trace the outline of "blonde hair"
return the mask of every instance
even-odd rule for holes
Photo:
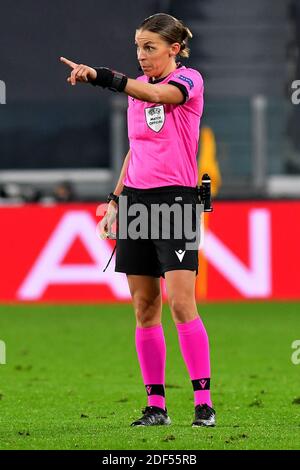
[[[186,58],[188,58],[190,54],[190,49],[188,46],[188,40],[193,37],[191,31],[185,26],[181,20],[179,20],[172,16],[164,13],[157,13],[145,19],[141,24],[138,29],[141,30],[145,30],[159,34],[167,43],[172,44],[178,42],[180,46],[179,56]]]

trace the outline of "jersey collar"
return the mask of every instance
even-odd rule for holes
[[[158,83],[164,80],[172,73],[176,70],[183,67],[183,65],[179,62],[175,65],[177,65],[176,69],[169,74],[165,77],[160,78],[153,80],[152,81],[152,77],[149,77],[148,80],[149,83],[154,84]]]

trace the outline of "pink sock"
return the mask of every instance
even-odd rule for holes
[[[136,349],[143,379],[148,397],[148,406],[154,406],[165,409],[165,375],[166,353],[166,348],[164,335],[162,325],[155,326],[146,328],[136,327]]]
[[[191,379],[194,391],[194,401],[196,407],[199,404],[208,404],[211,408],[212,404],[210,394],[210,369],[209,346],[207,333],[201,319],[199,317],[189,322],[176,325],[178,332],[180,348]]]

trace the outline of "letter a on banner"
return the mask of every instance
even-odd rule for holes
[[[126,279],[120,274],[114,272],[107,272],[103,273],[101,269],[110,255],[111,247],[109,243],[105,241],[100,242],[95,233],[96,222],[93,219],[90,214],[84,211],[69,211],[62,218],[38,257],[33,267],[22,284],[18,291],[18,298],[21,300],[39,300],[43,295],[48,286],[52,284],[60,284],[64,285],[69,284],[107,284],[111,288],[117,299],[129,299],[129,294],[128,287]],[[86,264],[62,264],[62,262],[74,242],[79,237],[94,263]]]

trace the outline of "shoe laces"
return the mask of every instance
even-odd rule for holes
[[[144,416],[148,416],[148,415],[152,414],[153,411],[151,407],[144,407],[146,408],[142,409],[142,413]]]
[[[197,419],[206,419],[210,417],[214,412],[215,411],[206,404],[202,404],[204,405],[197,405],[196,408],[196,413]]]
[[[143,415],[146,417],[150,415],[161,413],[163,414],[164,412],[164,410],[155,408],[151,406],[148,406],[143,409],[142,410]]]

